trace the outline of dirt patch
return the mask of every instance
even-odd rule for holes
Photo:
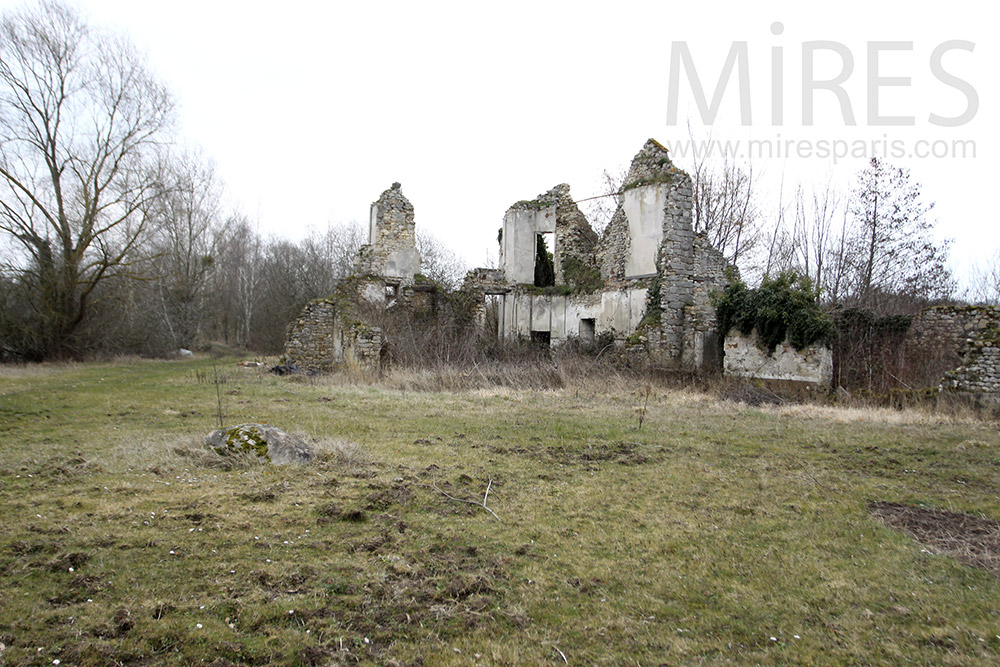
[[[370,486],[375,490],[367,496],[367,500],[366,509],[374,511],[383,511],[395,505],[405,505],[411,501],[413,495],[407,483],[396,483],[391,486],[375,485]]]
[[[83,565],[90,559],[90,555],[86,553],[76,552],[71,553],[64,553],[59,555],[47,564],[51,572],[60,572],[73,571],[79,568]]]
[[[888,502],[871,502],[868,506],[869,511],[886,525],[904,532],[935,553],[952,556],[964,564],[983,569],[1000,576],[1000,521],[971,515],[932,508],[918,507]]]
[[[605,443],[592,443],[579,447],[532,445],[527,447],[507,448],[492,445],[489,449],[494,452],[519,455],[524,454],[543,461],[564,464],[581,464],[585,466],[602,463],[613,463],[627,466],[644,464],[660,460],[666,451],[663,447],[655,447],[645,446],[640,443],[623,441],[616,441]]]

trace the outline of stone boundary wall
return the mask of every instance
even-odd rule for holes
[[[812,384],[823,387],[831,387],[833,376],[833,353],[829,347],[817,344],[811,345],[800,351],[795,349],[787,340],[777,346],[774,353],[770,355],[756,343],[756,332],[752,332],[750,336],[745,336],[734,330],[727,335],[724,342],[724,355],[723,366],[725,375],[751,378]]]
[[[959,392],[984,395],[993,403],[1000,403],[1000,307],[986,306],[936,306],[928,309],[915,318],[908,335],[907,348],[913,354],[923,350],[930,350],[950,359],[952,368],[944,373],[941,383],[943,389]]]

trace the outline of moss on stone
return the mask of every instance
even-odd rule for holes
[[[674,170],[672,170],[659,174],[639,179],[626,183],[622,188],[622,192],[649,185],[658,184],[665,184],[673,182]]]
[[[555,202],[545,199],[537,199],[533,200],[522,200],[515,203],[511,208],[539,211],[555,206]]]
[[[236,426],[224,431],[225,441],[225,447],[212,447],[216,453],[223,455],[240,452],[254,453],[257,457],[270,461],[268,443],[259,429],[254,426],[247,428]]]
[[[600,271],[597,267],[589,265],[570,255],[562,258],[562,269],[564,281],[576,293],[592,293],[599,290],[604,286]]]

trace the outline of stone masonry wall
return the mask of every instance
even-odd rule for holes
[[[671,163],[667,149],[651,138],[633,159],[623,186],[623,192],[640,188],[667,187],[664,208],[662,212],[662,239],[656,255],[656,271],[660,289],[661,329],[655,345],[657,355],[675,363],[681,363],[686,355],[689,365],[700,366],[702,361],[703,336],[695,336],[700,326],[703,334],[714,321],[714,313],[706,309],[707,295],[711,285],[704,286],[705,298],[699,300],[696,296],[696,285],[708,278],[699,276],[696,255],[696,236],[692,228],[693,189],[690,177]],[[611,236],[606,238],[614,244],[628,246],[628,226],[623,224],[611,231]],[[614,270],[617,274],[618,266],[609,263],[606,254],[604,268]],[[709,281],[713,286],[715,282],[713,275]],[[621,212],[621,202],[615,217]],[[708,266],[702,258],[700,264]]]
[[[610,288],[621,288],[628,282],[626,278],[626,266],[629,255],[633,250],[629,222],[624,210],[624,192],[642,187],[675,182],[675,177],[679,175],[686,177],[685,173],[674,166],[670,160],[667,149],[653,139],[649,139],[633,158],[629,170],[624,179],[616,210],[604,232],[596,252],[596,259],[601,269],[602,277]],[[667,200],[669,209],[675,192],[673,186]]]
[[[302,370],[316,372],[328,372],[342,367],[369,372],[379,368],[383,343],[381,329],[355,321],[349,321],[344,302],[334,297],[324,299],[317,299],[307,304],[298,318],[289,325],[281,362],[287,364],[295,364]]]
[[[598,238],[586,218],[570,195],[570,186],[562,183],[549,192],[555,195],[556,211],[556,227],[554,255],[555,284],[567,284],[568,280],[565,269],[566,260],[571,258],[583,266],[598,270],[595,249]]]
[[[377,201],[372,204],[369,238],[369,243],[361,247],[355,262],[355,274],[399,278],[408,283],[413,281],[413,276],[420,271],[420,260],[416,248],[414,208],[407,198],[402,194],[401,185],[397,182],[382,193]]]
[[[307,304],[298,318],[289,325],[281,363],[294,364],[306,370],[321,371],[329,371],[339,362],[343,361],[343,344],[342,333],[337,325],[337,304],[331,299],[317,299]]]
[[[685,324],[682,357],[683,364],[689,368],[720,367],[718,329],[716,313],[712,300],[712,294],[723,292],[730,282],[726,269],[737,275],[735,267],[731,267],[723,255],[710,244],[703,234],[696,234],[693,246],[695,271],[693,279],[692,302],[685,307]]]
[[[938,306],[926,310],[914,320],[908,333],[907,350],[911,355],[926,354],[929,350],[946,361],[938,366],[950,367],[944,372],[941,381],[942,387],[956,392],[986,395],[990,402],[1000,403],[1000,308],[987,306]]]
[[[659,252],[658,265],[661,293],[663,342],[668,358],[680,359],[684,348],[685,319],[685,307],[694,304],[695,268],[694,234],[691,221],[692,201],[692,186],[690,177],[685,172],[678,172],[672,177],[663,221],[664,235]]]
[[[630,234],[627,220],[619,198],[619,204],[611,220],[605,229],[596,252],[596,257],[601,270],[601,276],[607,286],[622,287],[625,281],[625,265],[631,242]]]

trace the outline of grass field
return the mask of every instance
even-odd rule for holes
[[[996,424],[924,413],[797,406],[757,409],[663,386],[630,386],[618,377],[567,383],[558,390],[519,391],[502,387],[453,392],[406,392],[404,382],[353,386],[332,380],[276,377],[225,359],[168,362],[141,361],[0,369],[0,665],[218,664],[745,664],[997,664],[1000,660],[1000,580],[987,552],[1000,511],[1000,439]],[[201,442],[218,423],[218,389],[226,423],[267,422],[308,437],[320,456],[305,468],[229,463],[205,450]],[[984,543],[923,540],[886,525],[890,504],[933,510],[947,529],[947,512],[970,514]]]

